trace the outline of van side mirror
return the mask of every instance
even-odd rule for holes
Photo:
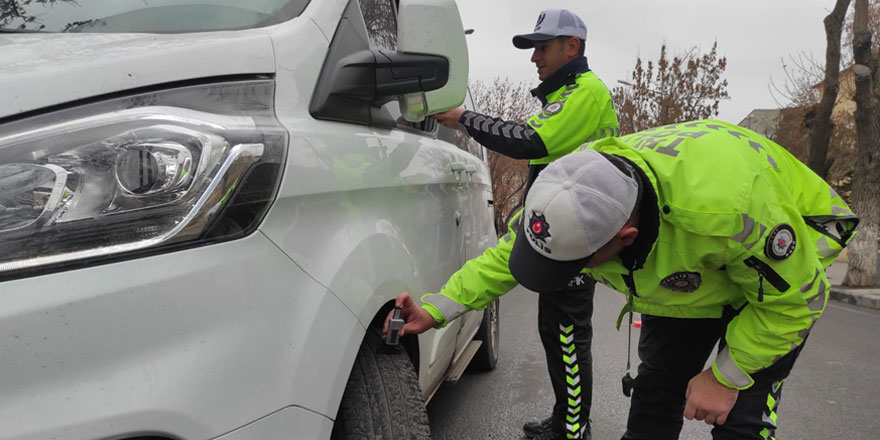
[[[447,83],[448,62],[443,56],[419,54],[408,54],[392,51],[364,49],[344,57],[326,74],[331,79],[326,82],[329,95],[351,99],[356,99],[375,105],[380,105],[391,100],[400,95],[437,89]]]
[[[399,100],[401,113],[407,121],[417,122],[423,120],[425,116],[458,107],[463,103],[466,95],[468,74],[468,53],[465,35],[459,11],[454,0],[400,0],[398,10],[398,52],[409,54],[440,55],[447,59],[449,67],[448,78],[444,86],[435,90],[405,94]]]
[[[357,123],[376,126],[395,127],[398,122],[381,106],[397,98],[401,106],[401,114],[405,119],[415,122],[423,120],[426,115],[456,107],[465,100],[467,75],[467,50],[458,10],[453,0],[400,0],[401,9],[398,18],[398,38],[405,38],[408,42],[398,41],[396,51],[371,48],[359,5],[356,1],[349,2],[333,38],[309,106],[310,115],[318,119]]]
[[[448,60],[442,56],[419,54],[414,54],[380,50],[374,51],[376,62],[376,96],[390,96],[411,93],[415,91],[429,91],[439,89],[447,83],[449,68]]]

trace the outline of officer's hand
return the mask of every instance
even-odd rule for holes
[[[689,381],[686,393],[687,400],[684,415],[688,420],[704,420],[708,424],[724,424],[737,399],[739,391],[728,387],[717,381],[711,368],[698,374]]]
[[[453,129],[457,129],[462,114],[464,113],[465,109],[461,107],[442,112],[432,115],[439,123],[448,128]]]
[[[397,296],[395,301],[396,307],[401,307],[401,317],[405,322],[403,329],[400,332],[400,336],[407,334],[420,334],[432,328],[437,325],[437,321],[432,317],[428,311],[417,305],[414,302],[407,292],[403,292]],[[393,309],[386,318],[383,328],[383,339],[386,337],[388,329],[388,323],[393,315]]]

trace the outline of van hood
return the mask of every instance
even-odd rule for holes
[[[260,32],[240,31],[192,34],[0,34],[0,118],[85,98],[142,87],[183,80],[241,74],[271,74],[275,72],[274,54],[270,37]]]

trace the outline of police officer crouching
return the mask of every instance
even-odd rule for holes
[[[859,220],[829,185],[777,144],[745,129],[722,122],[704,120],[667,126],[618,138],[601,139],[549,165],[538,177],[528,195],[509,261],[510,272],[519,283],[532,290],[547,292],[563,287],[573,276],[583,273],[627,295],[626,310],[643,313],[638,349],[641,361],[634,386],[625,439],[677,440],[684,416],[714,425],[713,439],[766,439],[774,437],[782,386],[828,300],[829,283],[824,272],[852,237]],[[721,346],[710,369],[702,369],[717,343]]]

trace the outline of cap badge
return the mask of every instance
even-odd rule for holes
[[[787,224],[779,224],[771,231],[766,240],[764,251],[766,256],[774,260],[783,260],[791,256],[795,249],[796,245],[796,237],[793,228]]]
[[[535,27],[535,31],[538,31],[546,16],[546,14],[545,13],[541,13],[539,16],[538,20]]]
[[[668,276],[661,281],[661,286],[667,289],[684,293],[690,293],[697,290],[701,283],[701,275],[696,272],[678,272]]]
[[[546,239],[550,237],[549,225],[543,215],[538,215],[534,212],[532,212],[529,222],[529,226],[530,234],[535,240],[539,240],[546,243]]]

